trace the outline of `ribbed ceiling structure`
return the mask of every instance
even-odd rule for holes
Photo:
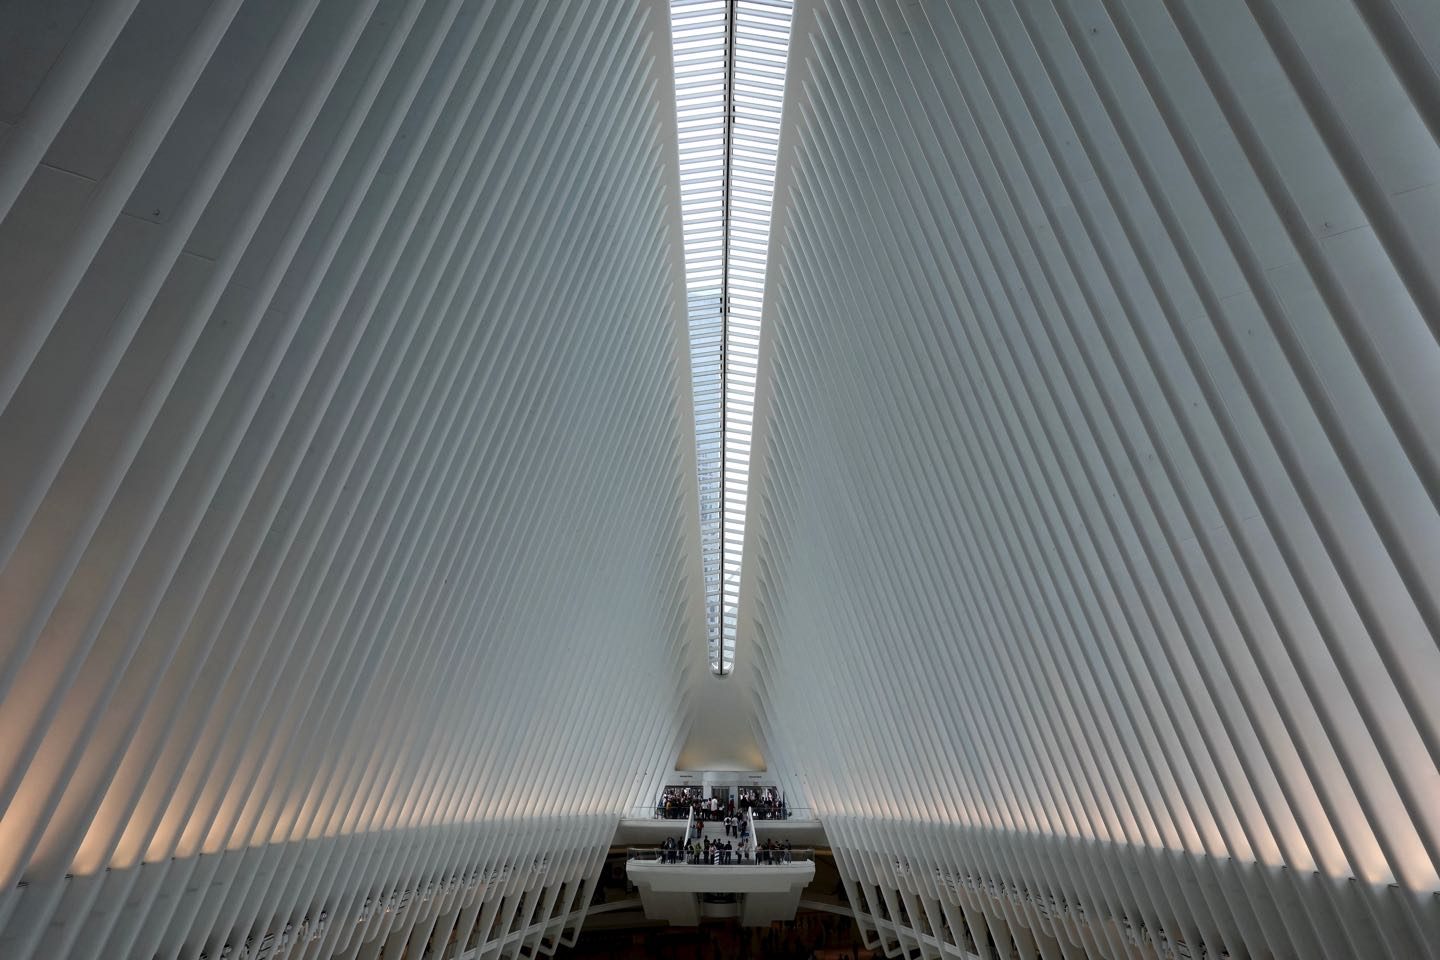
[[[859,0],[797,6],[777,186],[740,635],[751,638],[768,754],[820,812],[857,906],[871,914],[880,940],[918,956],[998,945],[1000,956],[1404,958],[1440,956],[1440,415],[1440,146],[1440,7],[1428,0],[1037,0],[905,3]]]
[[[667,10],[663,3],[514,3],[473,0],[171,0],[46,3],[0,9],[0,233],[0,891],[0,958],[379,956],[530,952],[576,929],[621,811],[653,795],[684,734],[683,684],[705,668]]]
[[[748,696],[769,770],[792,804],[819,812],[862,930],[890,955],[996,960],[1259,958],[1440,960],[1440,24],[1434,0],[800,0],[794,6],[765,290],[733,676],[709,671],[670,8],[663,0],[22,0],[0,15],[0,958],[488,958],[548,955],[578,930],[621,810],[650,801],[696,729],[738,744],[735,696]]]

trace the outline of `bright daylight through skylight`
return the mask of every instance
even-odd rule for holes
[[[727,675],[733,667],[762,302],[791,10],[790,0],[671,0],[689,324],[694,387],[701,526],[710,664],[716,674]]]

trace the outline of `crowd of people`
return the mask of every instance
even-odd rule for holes
[[[668,863],[685,863],[695,865],[707,864],[722,865],[746,862],[746,847],[742,843],[737,850],[731,842],[714,838],[707,840],[698,836],[687,845],[674,838],[667,838],[662,849],[662,861]]]
[[[720,822],[724,831],[725,836],[738,838],[743,842],[748,842],[750,834],[749,823],[747,819],[737,816],[730,816],[726,815]],[[696,816],[693,820],[696,836],[703,837],[707,820]]]
[[[766,820],[789,819],[789,810],[783,798],[774,787],[742,787],[738,790],[741,810],[750,809],[757,820]]]
[[[717,837],[709,839],[703,838],[703,831],[699,831],[687,846],[684,841],[671,837],[666,839],[661,849],[661,861],[667,863],[682,863],[694,865],[771,864],[789,863],[793,861],[793,849],[790,841],[768,840],[752,848],[749,842],[748,832],[737,835],[733,844],[731,840]]]
[[[691,815],[702,799],[702,789],[698,787],[666,787],[656,807],[656,817],[663,819],[685,819]]]
[[[738,787],[738,804],[736,798],[704,797],[701,787],[666,787],[656,806],[656,817],[662,819],[684,819],[688,817],[711,822],[734,819],[743,820],[747,811],[752,811],[757,820],[776,820],[789,818],[789,810],[783,798],[774,787]]]
[[[783,841],[769,840],[757,845],[756,858],[758,863],[790,863],[793,859],[793,849],[789,839]]]

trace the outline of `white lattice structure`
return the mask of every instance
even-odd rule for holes
[[[1420,0],[1020,0],[905,3],[837,2],[797,4],[776,198],[737,658],[753,658],[768,756],[821,816],[856,902],[885,943],[930,957],[995,944],[1026,957],[1434,957],[1440,954],[1440,513],[1440,275],[1433,252],[1440,235],[1440,6]]]
[[[682,739],[684,683],[706,669],[685,654],[703,640],[668,22],[663,3],[512,3],[487,0],[108,0],[7,4],[0,18],[0,208],[0,678],[0,957],[401,956],[548,952],[577,929],[620,811],[652,795]]]
[[[796,0],[778,115],[775,0],[727,4],[679,2],[703,20],[720,7],[772,73],[749,103],[777,181],[747,179],[747,258],[737,383],[756,370],[754,420],[734,435],[745,552],[707,569],[701,534],[719,536],[713,482],[731,451],[697,445],[696,409],[749,403],[740,393],[694,396],[686,241],[717,242],[682,212],[682,187],[716,160],[686,156],[668,0],[11,0],[0,17],[0,958],[490,958],[551,954],[579,930],[621,811],[652,802],[684,746],[750,753],[734,703],[749,702],[771,779],[819,816],[863,931],[890,954],[933,958],[1440,958],[1440,8],[1420,0]]]

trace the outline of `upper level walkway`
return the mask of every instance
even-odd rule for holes
[[[656,807],[638,807],[629,811],[619,822],[613,842],[616,846],[637,847],[662,846],[666,838],[680,839],[686,830],[688,819],[657,816]],[[769,839],[788,841],[797,846],[824,848],[830,846],[822,822],[810,808],[787,808],[788,817],[781,819],[753,819],[754,834],[760,842]],[[706,820],[704,831],[706,836],[724,835],[721,823]]]
[[[639,889],[646,916],[678,925],[696,925],[702,917],[736,916],[744,926],[764,926],[778,920],[793,920],[802,892],[815,877],[814,849],[806,847],[797,848],[771,837],[760,839],[760,825],[748,811],[741,832],[725,834],[721,825],[709,826],[693,817],[685,822],[684,837],[674,837],[677,820],[642,821],[666,824],[665,838],[673,842],[629,849],[626,870],[629,880]],[[796,823],[818,828],[818,820],[770,821],[772,825]],[[729,851],[706,845],[706,833],[710,841],[729,846]]]

